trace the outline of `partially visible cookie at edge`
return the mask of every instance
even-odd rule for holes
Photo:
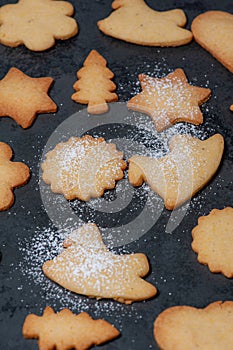
[[[192,244],[192,248],[198,255],[198,260],[201,264],[208,265],[211,272],[217,273],[221,273],[229,278],[233,277],[233,207],[227,207],[221,210],[213,209],[208,215],[199,217],[197,226],[192,231],[192,235],[193,239]]]
[[[211,53],[218,61],[226,67],[229,71],[233,73],[233,42],[232,38],[233,28],[233,14],[227,12],[221,11],[208,11],[197,16],[193,21],[191,27],[194,37],[195,41],[205,49]]]
[[[69,349],[86,350],[95,345],[99,345],[114,339],[120,335],[120,332],[113,326],[104,320],[101,319],[95,320],[90,317],[88,313],[84,312],[76,315],[66,308],[62,309],[59,313],[55,313],[51,307],[47,306],[44,310],[42,317],[34,314],[29,314],[25,319],[22,331],[24,337],[28,339],[30,338],[34,338],[38,339],[38,345],[40,350],[49,350],[54,349],[65,350]]]
[[[33,51],[43,51],[52,47],[55,43],[55,39],[65,40],[77,34],[78,30],[78,26],[76,20],[70,17],[74,11],[73,5],[66,1],[44,0],[20,0],[15,4],[9,4],[5,5],[0,8],[0,42],[6,46],[15,47],[24,44],[29,49]]]
[[[233,338],[233,334],[232,330],[233,326],[233,301],[215,301],[203,309],[189,306],[176,306],[166,309],[158,315],[154,323],[154,337],[160,349],[165,350],[198,350],[232,350]]]
[[[27,165],[21,162],[14,162],[11,160],[13,155],[12,148],[5,143],[0,142],[0,211],[6,210],[10,208],[14,202],[14,196],[13,192],[14,188],[22,186],[28,182],[30,175],[30,171]]]

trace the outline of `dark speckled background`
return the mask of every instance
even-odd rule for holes
[[[40,115],[30,129],[24,130],[9,118],[0,118],[0,140],[9,143],[14,151],[16,161],[24,160],[31,168],[32,176],[30,182],[25,186],[15,191],[16,199],[14,206],[8,211],[0,213],[0,249],[1,253],[0,272],[0,350],[30,350],[37,349],[36,341],[22,339],[21,330],[25,316],[31,312],[40,314],[42,308],[51,303],[56,304],[56,311],[65,306],[58,300],[48,300],[41,295],[40,285],[32,284],[28,288],[28,279],[16,268],[22,260],[22,255],[18,247],[18,240],[32,237],[37,227],[45,227],[49,225],[49,219],[42,205],[37,183],[39,170],[38,166],[42,152],[48,138],[58,125],[69,116],[83,107],[73,102],[70,97],[73,91],[72,86],[76,79],[75,74],[91,49],[96,49],[107,59],[109,67],[115,74],[115,83],[123,88],[119,92],[120,101],[128,101],[131,90],[129,75],[136,82],[139,70],[153,73],[153,66],[162,61],[171,69],[179,67],[184,69],[190,81],[195,81],[196,85],[205,86],[208,79],[213,97],[208,101],[209,109],[204,115],[205,123],[201,128],[211,128],[225,137],[225,151],[221,167],[209,186],[196,195],[185,217],[177,229],[171,234],[167,234],[164,229],[171,213],[164,210],[160,218],[150,231],[139,240],[127,246],[127,250],[147,253],[153,272],[147,277],[159,290],[158,296],[152,300],[141,303],[135,303],[131,313],[132,306],[123,306],[124,311],[122,315],[109,313],[107,308],[98,315],[115,324],[121,330],[122,336],[115,341],[100,347],[105,350],[133,350],[158,349],[154,341],[152,332],[154,319],[161,311],[170,306],[183,304],[203,307],[216,300],[233,300],[233,281],[219,274],[213,274],[204,266],[197,263],[196,255],[191,249],[191,230],[197,223],[198,217],[209,213],[212,208],[222,208],[226,206],[233,206],[233,140],[232,136],[233,126],[233,114],[228,110],[233,101],[233,75],[211,56],[194,42],[183,47],[158,49],[133,45],[105,36],[97,30],[96,21],[105,17],[111,12],[111,0],[72,0],[80,30],[78,36],[64,42],[58,42],[54,48],[42,53],[31,52],[24,47],[11,48],[0,45],[0,79],[4,76],[10,67],[15,66],[31,76],[51,76],[56,80],[50,94],[60,108],[55,115]],[[195,15],[208,10],[224,10],[233,13],[233,0],[207,0],[203,1],[189,0],[147,0],[148,4],[155,9],[164,10],[180,7],[185,11],[188,19],[188,29]],[[63,88],[60,81],[64,78],[69,83]],[[91,316],[94,301],[90,300],[90,312]],[[0,5],[12,2],[0,0]],[[108,301],[99,301],[103,304]]]

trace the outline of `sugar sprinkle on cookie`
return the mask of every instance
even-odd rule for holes
[[[157,46],[177,46],[189,43],[192,39],[192,34],[190,31],[183,28],[186,23],[186,17],[184,11],[180,9],[176,9],[167,11],[156,11],[152,9],[146,4],[144,0],[115,0],[112,4],[113,12],[106,18],[97,22],[97,24],[99,29],[104,33],[115,38],[140,45]]]
[[[199,217],[197,226],[192,231],[192,235],[193,239],[192,244],[192,248],[198,255],[198,261],[203,264],[208,265],[211,272],[224,274],[227,278],[233,278],[233,207],[227,207],[221,210],[213,209],[208,216]]]
[[[175,209],[191,198],[208,183],[216,172],[220,164],[222,158],[224,146],[224,139],[220,134],[216,134],[211,137],[203,141],[191,136],[183,135],[176,135],[171,138],[169,146],[170,151],[166,156],[159,158],[135,155],[129,159],[129,168],[128,175],[130,183],[134,186],[140,186],[144,181],[148,183],[152,190],[161,196],[164,200],[165,207],[170,210]]]
[[[62,193],[66,199],[71,200],[77,198],[84,201],[88,201],[89,199],[101,197],[106,189],[114,189],[116,181],[123,179],[124,174],[123,171],[126,167],[126,163],[123,159],[123,153],[118,151],[115,144],[106,142],[103,138],[97,138],[87,135],[81,138],[71,137],[68,141],[57,144],[54,149],[48,152],[45,160],[42,164],[42,177],[45,183],[51,185],[51,190],[55,193]]]
[[[94,224],[85,224],[80,228],[72,232],[64,242],[65,249],[56,257],[52,260],[46,261],[42,267],[44,274],[53,281],[65,288],[73,292],[91,297],[99,298],[110,298],[122,303],[130,304],[135,301],[139,301],[151,298],[156,295],[157,289],[150,283],[141,278],[145,276],[149,273],[149,264],[146,256],[142,253],[118,255],[108,250],[104,244],[98,227]]]
[[[184,72],[182,69],[178,68],[173,72],[162,78],[154,78],[144,74],[139,74],[139,79],[142,89],[142,91],[128,101],[127,106],[130,109],[148,114],[151,118],[155,126],[156,130],[160,132],[178,122],[186,122],[198,125],[203,122],[203,115],[199,107],[203,103],[210,97],[211,89],[194,86],[189,84]]]
[[[34,338],[38,339],[38,345],[40,350],[49,350],[54,349],[65,350],[69,349],[86,350],[95,345],[99,345],[118,337],[120,333],[116,328],[104,320],[101,319],[93,320],[86,311],[76,315],[66,308],[62,309],[59,313],[55,313],[51,307],[47,306],[44,310],[42,317],[34,314],[29,314],[25,319],[22,330],[24,338]]]

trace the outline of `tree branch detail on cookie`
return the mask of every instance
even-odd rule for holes
[[[107,102],[114,102],[118,100],[118,95],[114,92],[116,89],[116,85],[111,80],[114,76],[113,72],[107,68],[107,62],[96,50],[92,50],[84,62],[83,66],[77,73],[78,80],[73,86],[76,91],[72,96],[72,98],[75,102],[84,104],[88,104],[87,111],[91,114],[99,114],[104,113],[108,111],[108,107]]]
[[[198,125],[203,123],[203,116],[199,106],[208,99],[211,93],[211,90],[207,88],[197,87],[189,84],[183,70],[181,69],[177,69],[163,78],[154,78],[141,73],[139,76],[139,80],[142,88],[142,92],[132,98],[128,101],[127,106],[130,109],[148,114],[151,118],[154,124],[156,129],[160,132],[165,129],[178,122],[186,122]]]
[[[113,326],[104,320],[100,319],[98,320],[94,320],[85,312],[76,315],[66,308],[57,313],[55,313],[51,307],[47,306],[44,311],[42,316],[31,314],[26,317],[24,322],[22,331],[25,338],[38,338],[38,345],[40,350],[49,350],[54,349],[65,350],[69,349],[86,350],[93,346],[102,344],[119,336],[119,331]]]

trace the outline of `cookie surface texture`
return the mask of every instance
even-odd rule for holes
[[[191,27],[194,37],[196,42],[209,52],[221,63],[231,72],[233,73],[233,42],[232,38],[233,28],[233,15],[229,13],[221,11],[208,11],[197,16],[193,21]]]
[[[21,127],[26,128],[30,127],[33,123],[38,113],[43,113],[56,112],[57,108],[56,104],[53,101],[47,94],[50,87],[53,82],[53,79],[49,77],[36,78],[32,78],[16,68],[11,68],[6,75],[0,82],[0,117],[8,116],[17,122]]]
[[[198,255],[198,261],[203,264],[208,265],[211,272],[220,273],[224,274],[227,278],[233,278],[233,207],[228,207],[222,210],[213,209],[209,215],[200,217],[198,220],[198,224],[192,231],[193,242],[192,243],[192,248]]]
[[[189,31],[183,28],[186,23],[186,17],[183,10],[177,9],[162,12],[156,11],[147,6],[144,0],[115,0],[112,4],[113,11],[110,16],[102,20],[97,23],[99,29],[104,33],[115,38],[140,45],[157,46],[177,46],[189,43],[192,39],[192,33]]]
[[[172,210],[178,207],[185,202],[206,185],[213,176],[218,168],[222,157],[224,146],[224,142],[223,138],[220,134],[216,134],[206,140],[202,141],[194,137],[185,135],[176,135],[171,138],[169,146],[170,152],[166,156],[159,158],[148,157],[135,155],[129,159],[129,170],[128,174],[130,183],[134,186],[139,186],[145,181],[158,195],[164,199],[164,204],[167,209]]]
[[[92,50],[84,62],[83,66],[77,73],[78,80],[73,86],[76,91],[72,96],[72,99],[77,102],[83,104],[88,104],[87,111],[91,114],[99,114],[104,113],[108,111],[108,107],[107,102],[114,102],[118,100],[118,96],[114,92],[116,89],[116,85],[111,80],[114,76],[113,72],[107,68],[107,62],[96,50]]]
[[[232,330],[233,324],[233,301],[226,301],[224,302],[218,301],[208,305],[205,309],[203,309],[187,306],[176,306],[167,309],[160,314],[155,321],[154,326],[154,337],[160,349],[167,350],[220,350],[232,350],[233,338],[233,334]]]
[[[130,109],[148,114],[151,118],[154,124],[156,129],[160,132],[172,125],[178,122],[186,122],[198,125],[203,122],[203,115],[199,107],[204,102],[208,99],[211,93],[210,89],[193,86],[189,84],[183,70],[181,69],[176,69],[175,71],[163,78],[155,78],[142,74],[139,75],[139,80],[142,88],[142,92],[132,98],[128,101],[127,106]]]
[[[149,273],[149,266],[147,258],[144,254],[137,253],[137,254],[118,255],[108,250],[104,244],[99,230],[95,224],[85,224],[84,226],[72,232],[64,243],[65,250],[55,258],[44,263],[42,268],[45,275],[49,278],[63,287],[73,292],[91,297],[99,298],[109,298],[123,303],[130,304],[135,301],[141,301],[153,297],[157,291],[154,286],[142,279],[145,276]]]
[[[85,311],[77,315],[73,314],[69,309],[63,309],[56,314],[51,307],[47,306],[44,311],[42,316],[31,314],[27,316],[24,322],[22,331],[25,338],[34,338],[38,339],[38,345],[40,350],[50,350],[54,349],[65,350],[69,349],[86,350],[95,345],[99,345],[115,338],[119,336],[119,331],[110,324],[104,320],[93,320]]]
[[[62,193],[66,199],[71,200],[77,198],[86,202],[91,198],[96,198],[101,197],[106,189],[114,189],[116,181],[122,179],[124,175],[123,171],[126,167],[126,162],[122,159],[124,153],[117,151],[115,143],[106,143],[103,138],[94,138],[90,136],[85,136],[81,138],[72,137],[66,142],[57,144],[53,150],[47,153],[46,159],[42,164],[42,168],[43,172],[42,177],[45,183],[51,185],[52,192],[58,193]]]
[[[0,211],[8,209],[13,205],[14,201],[13,189],[21,186],[27,183],[29,179],[30,175],[30,171],[28,167],[23,163],[10,161],[13,155],[12,150],[6,143],[0,142]]]
[[[76,35],[78,31],[78,27],[75,19],[70,18],[74,10],[72,4],[65,1],[43,0],[19,0],[18,3],[5,5],[0,8],[0,42],[5,45],[12,47],[15,47],[24,44],[29,49],[33,51],[43,51],[52,47],[55,43],[55,39],[59,39],[64,40]]]

